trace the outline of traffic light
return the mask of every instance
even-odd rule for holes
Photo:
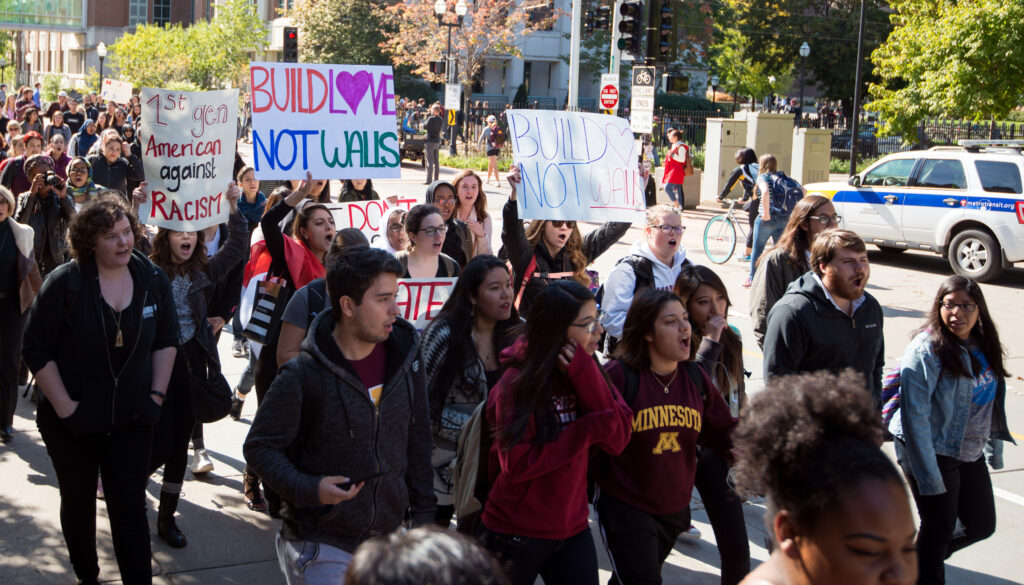
[[[649,18],[649,27],[650,35],[648,45],[648,56],[657,62],[674,62],[677,57],[677,34],[676,3],[672,0],[656,0],[651,7]]]
[[[298,63],[299,59],[299,48],[298,27],[284,27],[283,34],[283,49],[282,62]]]
[[[595,12],[589,9],[585,11],[584,20],[584,32],[591,33],[595,28]]]
[[[437,61],[432,61],[430,64],[430,72],[436,75],[445,75],[447,71],[447,62],[443,60],[439,60]]]
[[[626,51],[638,57],[642,56],[641,48],[643,31],[642,14],[642,4],[639,2],[623,2],[620,6],[620,13],[621,17],[618,28],[621,35],[618,41],[618,46],[619,50]]]
[[[600,5],[597,10],[596,21],[595,25],[597,30],[610,30],[611,20],[611,7],[607,5]]]

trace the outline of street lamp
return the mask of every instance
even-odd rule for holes
[[[774,75],[769,75],[768,80],[770,86],[769,105],[768,109],[769,113],[772,111],[774,104],[774,86],[776,79]]]
[[[7,62],[6,58],[0,58],[0,84],[5,84],[5,69],[7,65]]]
[[[464,18],[468,11],[468,7],[465,0],[457,0],[454,10],[458,20],[454,23],[449,23],[444,21],[444,16],[448,11],[447,0],[437,0],[434,4],[434,10],[439,26],[443,26],[448,28],[448,34],[446,55],[447,63],[446,69],[447,85],[456,81],[454,71],[451,47],[453,28],[461,28]],[[449,126],[450,141],[449,154],[453,156],[457,154],[455,142],[455,125]]]
[[[102,93],[102,87],[104,78],[103,73],[103,66],[104,60],[107,54],[107,49],[106,45],[101,41],[96,48],[97,55],[99,59],[100,65],[100,88]]]
[[[716,75],[712,75],[709,80],[713,90],[713,98],[712,100],[713,104],[717,104],[717,87],[719,83],[719,77]]]
[[[32,53],[31,52],[27,52],[24,59],[28,69],[28,85],[32,86],[31,79]]]
[[[803,42],[799,49],[799,54],[801,58],[800,98],[795,118],[795,125],[799,126],[802,120],[804,89],[804,82],[806,58],[810,55],[810,48],[807,42]]]

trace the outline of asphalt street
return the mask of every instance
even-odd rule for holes
[[[254,397],[247,401],[241,423],[226,419],[206,427],[206,442],[216,470],[201,479],[187,475],[177,523],[190,539],[187,549],[169,549],[155,534],[158,476],[149,486],[153,548],[153,569],[156,583],[242,583],[256,585],[284,583],[274,552],[273,537],[278,522],[246,508],[242,498],[242,443],[256,408]],[[74,583],[59,524],[59,498],[54,474],[34,421],[34,411],[30,401],[19,398],[14,442],[0,448],[0,584]],[[1004,585],[1024,582],[1017,556],[1024,541],[1024,448],[1007,444],[1004,469],[992,473],[998,522],[995,536],[954,555],[948,562],[947,579],[950,584]],[[915,252],[889,256],[870,247],[872,269],[868,291],[879,299],[885,313],[884,329],[887,367],[896,364],[913,331],[921,325],[939,282],[951,273],[946,261],[936,256]],[[1015,269],[983,287],[1009,357],[1007,364],[1013,374],[1007,395],[1009,423],[1019,443],[1024,439],[1024,269]],[[700,541],[679,542],[664,568],[664,583],[718,584],[718,556],[713,534],[698,501],[694,500],[694,524],[703,532]],[[748,312],[748,290],[741,287],[749,266],[735,258],[714,268],[728,285],[732,303],[729,320],[740,329],[745,341],[745,367],[753,373],[747,387],[753,392],[760,390],[762,357],[754,342]],[[693,262],[710,265],[700,245],[705,225],[719,210],[704,207],[684,212],[684,243]],[[423,197],[423,170],[407,163],[401,180],[374,180],[378,194]],[[765,559],[763,506],[749,502],[745,508],[754,564]],[[117,578],[105,508],[100,504],[97,526],[102,580]],[[617,259],[628,253],[630,244],[643,236],[640,227],[635,227],[596,262],[596,270],[607,276]],[[510,193],[503,179],[501,189],[485,185],[489,210],[494,218],[495,248],[500,245],[501,208]],[[219,345],[229,383],[235,384],[244,367],[244,360],[231,357],[231,335],[223,335]],[[602,575],[607,578],[610,564],[601,554]],[[442,178],[452,178],[457,171],[442,168]],[[582,223],[585,232],[598,225]],[[594,534],[600,548],[599,531]]]

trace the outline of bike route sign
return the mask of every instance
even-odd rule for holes
[[[632,74],[630,116],[631,128],[634,133],[651,134],[653,130],[653,116],[655,93],[655,67],[632,67]]]

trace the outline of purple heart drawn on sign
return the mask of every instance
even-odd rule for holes
[[[611,140],[612,137],[618,138],[628,132],[632,139],[632,129],[628,126],[620,130],[616,129],[616,124],[606,124],[605,128],[606,134],[609,138],[608,143],[609,147],[616,152],[622,160],[624,165],[628,167],[631,160],[635,161],[633,153],[635,149],[636,145],[634,140],[630,139],[630,149],[625,155],[618,149],[614,140]]]
[[[351,109],[353,114],[357,113],[357,109],[368,89],[371,82],[371,75],[365,71],[359,71],[354,75],[347,72],[341,72],[336,79],[335,84],[344,99]]]

